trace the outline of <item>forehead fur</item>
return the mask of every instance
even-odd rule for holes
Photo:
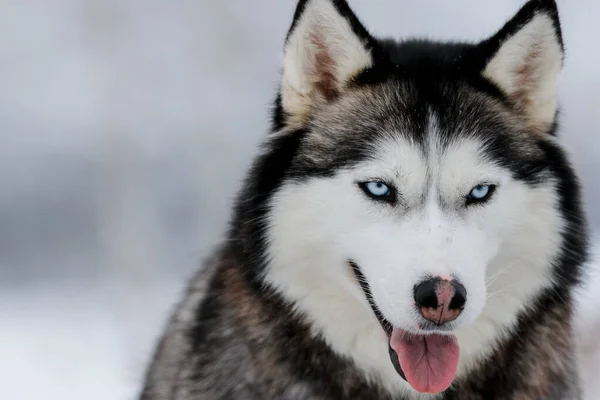
[[[349,167],[367,158],[375,157],[381,143],[397,139],[421,149],[427,155],[431,146],[435,146],[441,151],[462,139],[479,142],[489,161],[510,168],[517,178],[531,178],[523,172],[536,172],[532,165],[542,155],[536,143],[544,139],[537,135],[531,135],[524,124],[501,99],[457,80],[437,83],[434,89],[428,81],[423,85],[418,79],[402,78],[390,76],[385,80],[371,84],[356,83],[340,97],[317,111],[306,126],[306,135],[299,152],[296,165],[305,170],[333,171],[337,168]]]

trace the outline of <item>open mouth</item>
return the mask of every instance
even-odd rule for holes
[[[448,389],[456,374],[459,358],[459,347],[456,339],[453,335],[429,334],[415,334],[394,326],[384,317],[374,301],[368,282],[357,264],[353,262],[349,262],[352,269],[374,313],[387,335],[390,360],[398,374],[404,379],[417,391],[423,393],[439,393]]]

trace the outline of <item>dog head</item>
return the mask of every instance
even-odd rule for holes
[[[316,330],[335,350],[354,359],[359,365],[389,377],[395,369],[419,392],[443,392],[456,375],[459,356],[463,364],[480,356],[502,333],[516,324],[518,313],[534,306],[537,295],[546,289],[574,284],[578,271],[564,271],[565,265],[578,265],[584,254],[585,230],[576,178],[555,137],[557,106],[557,79],[563,63],[563,46],[556,4],[550,0],[529,1],[500,31],[479,43],[438,43],[414,40],[399,43],[370,36],[344,0],[303,0],[298,5],[285,45],[281,84],[274,117],[274,130],[254,167],[239,206],[239,232],[245,232],[245,250],[260,266],[247,273],[275,288],[305,316]],[[440,369],[419,369],[414,360],[423,345],[440,346]]]

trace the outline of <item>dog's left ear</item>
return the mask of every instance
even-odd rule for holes
[[[548,132],[554,123],[557,109],[557,90],[558,76],[563,64],[564,50],[557,6],[554,0],[530,0],[500,31],[482,44],[488,55],[482,74],[498,87],[509,99],[520,114],[525,118],[528,125],[537,131]]]

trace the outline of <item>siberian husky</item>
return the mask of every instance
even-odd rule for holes
[[[412,39],[398,42],[372,36],[344,0],[300,0],[286,39],[281,79],[270,131],[239,195],[227,238],[190,284],[157,349],[140,398],[144,400],[291,399],[461,399],[577,400],[581,396],[574,356],[573,323],[573,294],[581,278],[588,251],[587,221],[581,203],[578,179],[557,139],[557,79],[563,63],[563,44],[557,6],[553,0],[530,0],[500,30],[479,43],[446,43]]]

